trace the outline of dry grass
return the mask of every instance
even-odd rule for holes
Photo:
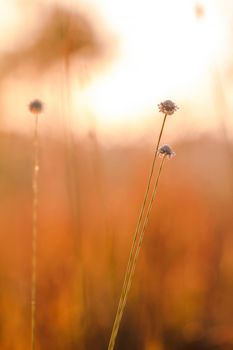
[[[134,287],[129,295],[127,312],[122,322],[117,344],[117,349],[149,349],[159,345],[166,349],[190,348],[209,349],[215,345],[224,350],[232,347],[231,333],[233,320],[232,281],[233,262],[231,257],[233,248],[232,231],[232,199],[231,192],[232,180],[228,173],[229,160],[222,143],[206,137],[197,141],[177,144],[175,148],[179,157],[167,163],[163,178],[163,183],[158,194],[160,204],[151,219],[134,282]],[[39,263],[37,276],[38,290],[37,296],[40,306],[37,311],[38,327],[37,334],[38,344],[41,348],[62,350],[80,348],[101,350],[107,347],[109,332],[122,282],[122,272],[126,264],[132,232],[144,189],[144,181],[150,160],[151,150],[144,147],[101,149],[100,165],[104,171],[107,231],[103,230],[103,218],[99,216],[99,198],[93,166],[92,150],[88,140],[79,145],[78,163],[84,165],[79,169],[80,197],[80,227],[83,237],[84,296],[87,310],[83,324],[79,322],[82,311],[82,298],[76,299],[76,289],[79,285],[77,255],[74,249],[74,239],[71,213],[66,187],[66,175],[64,165],[64,144],[60,141],[43,137],[40,141],[41,146],[39,227],[40,236],[37,253]],[[0,238],[1,306],[1,349],[28,349],[30,336],[28,324],[30,319],[30,304],[27,296],[30,295],[31,210],[30,164],[31,160],[30,141],[15,135],[1,135],[1,185],[0,216],[1,234]],[[207,163],[203,158],[203,154],[209,154]]]

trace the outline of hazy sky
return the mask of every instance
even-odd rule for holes
[[[43,21],[49,13],[47,4],[56,5],[60,4],[77,13],[81,9],[86,13],[100,34],[112,36],[118,45],[115,54],[104,70],[88,72],[89,62],[85,68],[88,74],[83,86],[78,78],[77,65],[73,63],[71,71],[69,106],[59,98],[62,88],[61,68],[57,66],[44,73],[33,83],[29,78],[14,74],[6,78],[2,105],[7,116],[4,125],[8,128],[28,128],[24,122],[27,103],[34,97],[42,98],[46,102],[48,118],[45,128],[54,128],[54,112],[61,117],[63,107],[70,114],[73,127],[84,131],[92,128],[93,121],[98,130],[105,134],[127,136],[147,133],[153,126],[158,114],[156,106],[161,101],[168,98],[173,100],[181,107],[176,122],[173,122],[172,129],[178,136],[184,132],[194,132],[217,131],[221,123],[226,123],[229,130],[232,125],[228,115],[232,110],[232,85],[227,75],[227,68],[232,60],[231,36],[233,5],[231,0],[205,0],[201,1],[187,0],[138,0],[116,1],[112,0],[70,1],[6,1],[0,0],[0,22],[3,29],[0,47],[2,51],[12,51],[21,45],[32,42],[38,30],[43,27]],[[13,98],[18,103],[17,117],[11,102]],[[219,117],[222,112],[227,120]]]

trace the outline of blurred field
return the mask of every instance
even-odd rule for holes
[[[0,76],[0,304],[0,350],[30,350],[32,222],[33,117],[27,109],[27,105],[33,98],[40,98],[46,106],[39,122],[39,151],[40,155],[38,229],[38,263],[36,337],[38,350],[103,350],[107,347],[124,277],[124,273],[153,154],[162,116],[155,109],[161,95],[173,99],[181,109],[168,120],[162,142],[171,144],[178,156],[166,163],[139,259],[134,280],[116,344],[116,350],[233,350],[233,210],[232,75],[232,48],[228,48],[227,62],[221,46],[208,51],[208,35],[215,44],[219,39],[214,31],[215,23],[207,12],[221,8],[222,12],[216,12],[222,22],[231,7],[230,1],[201,2],[171,1],[171,11],[167,13],[168,0],[155,3],[168,17],[167,23],[184,11],[186,15],[179,18],[187,25],[188,41],[182,27],[171,25],[166,33],[152,25],[160,18],[160,11],[150,14],[154,4],[150,1],[136,6],[134,12],[121,1],[117,12],[106,2],[91,1],[87,7],[83,2],[43,1],[37,3],[9,1],[19,15],[15,27],[8,24],[9,43],[1,49]],[[110,15],[104,19],[98,13],[98,5]],[[111,22],[119,24],[119,33],[112,31]],[[188,24],[191,18],[196,26],[192,32]],[[121,66],[116,64],[127,53]],[[170,55],[161,55],[166,48]],[[173,7],[179,6],[173,16]],[[5,7],[0,0],[0,9]],[[140,13],[145,8],[144,18]],[[227,25],[231,24],[229,15]]]
[[[152,154],[152,150],[142,146],[108,148],[100,147],[97,141],[90,138],[74,144],[72,169],[74,178],[72,189],[70,176],[67,171],[65,147],[61,140],[42,137],[40,145],[41,161],[39,187],[40,191],[38,253],[38,339],[41,349],[102,349],[106,347],[120,291],[133,231],[144,190],[146,177]],[[192,142],[191,140],[174,145],[178,155],[174,160],[167,162],[141,255],[135,281],[117,343],[117,349],[232,349],[233,320],[232,283],[233,260],[232,219],[232,155],[226,151],[224,144],[208,137]],[[0,343],[2,349],[25,349],[29,347],[31,232],[31,169],[32,165],[31,140],[15,135],[1,134],[1,191],[0,214],[1,237],[1,334]]]

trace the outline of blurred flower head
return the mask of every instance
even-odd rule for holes
[[[195,14],[198,19],[202,19],[204,17],[205,13],[204,7],[199,3],[198,2],[195,6]]]
[[[158,103],[159,112],[161,112],[167,115],[171,115],[179,108],[175,103],[170,100],[166,100],[164,101],[159,104]]]
[[[158,150],[158,154],[161,156],[167,157],[166,156],[170,158],[174,157],[176,154],[171,148],[169,145],[166,144],[164,145]]]
[[[36,99],[32,101],[29,105],[29,109],[31,113],[38,114],[42,112],[43,110],[43,104],[40,100]]]

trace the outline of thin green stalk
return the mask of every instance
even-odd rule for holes
[[[144,235],[148,222],[152,207],[156,194],[161,173],[164,164],[165,156],[164,156],[161,163],[155,183],[152,194],[146,214],[143,224],[142,229],[140,235],[138,231],[137,235],[140,239],[134,242],[134,250],[131,249],[130,256],[131,260],[127,267],[127,279],[125,278],[124,284],[121,295],[121,298],[118,306],[117,313],[113,327],[109,343],[108,350],[114,350],[115,342],[119,328],[122,317],[126,303],[128,294],[131,286],[137,260],[142,243]],[[162,133],[159,134],[162,135]]]
[[[31,296],[31,350],[35,350],[35,344],[36,322],[35,320],[36,316],[36,283],[37,275],[36,277],[37,254],[37,244],[38,222],[37,214],[38,208],[38,182],[39,160],[38,137],[38,112],[35,115],[35,123],[33,143],[34,151],[33,177],[32,184],[33,201],[32,224],[32,265]]]

